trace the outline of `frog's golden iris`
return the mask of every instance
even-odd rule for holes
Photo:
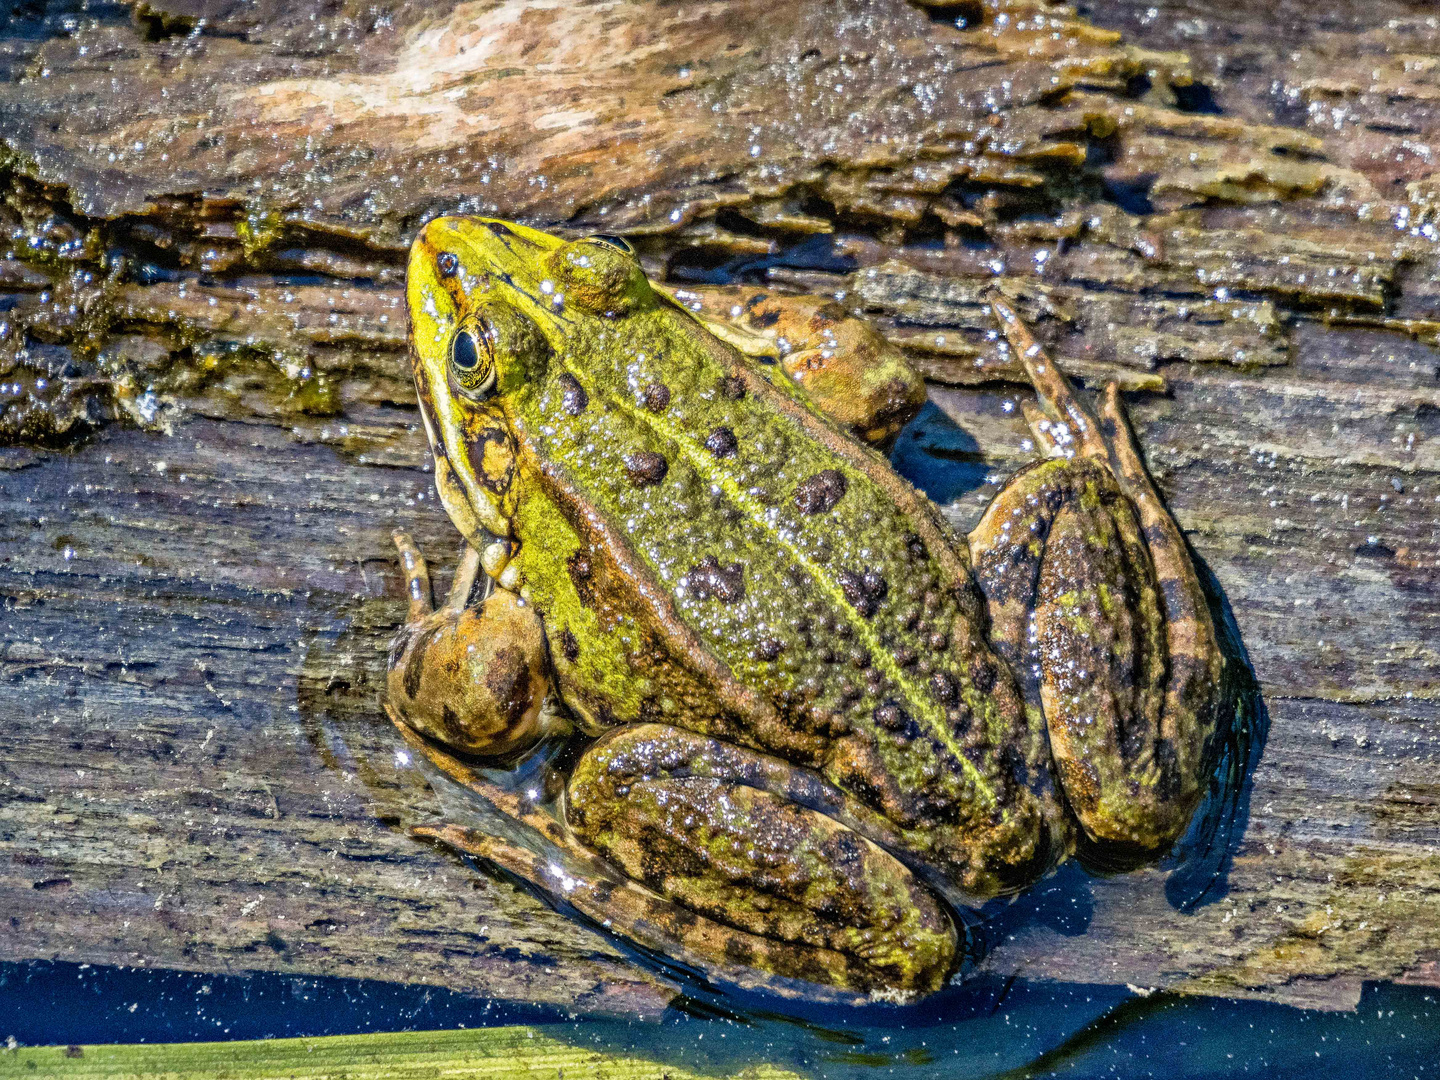
[[[442,501],[467,542],[450,600],[432,612],[425,564],[406,537],[398,537],[411,583],[411,615],[392,652],[388,707],[414,745],[526,829],[505,839],[453,824],[426,831],[505,867],[621,934],[732,981],[793,993],[911,997],[940,988],[958,964],[959,942],[949,908],[1025,887],[1084,842],[1101,855],[1127,859],[1164,850],[1184,829],[1206,785],[1221,663],[1207,606],[1182,539],[1145,473],[1112,387],[1095,418],[1002,302],[993,305],[1038,390],[1031,424],[1046,456],[1009,481],[969,538],[954,535],[936,508],[830,416],[877,442],[893,435],[918,401],[918,378],[825,301],[799,300],[798,316],[761,290],[735,301],[750,329],[703,321],[647,281],[629,244],[608,235],[569,241],[516,224],[475,217],[431,221],[412,246],[408,277],[411,359]],[[594,737],[567,775],[558,816],[472,770],[468,757],[495,760],[569,727]],[[759,363],[741,352],[771,349],[758,332],[785,318],[791,351]],[[466,606],[480,573],[498,587],[481,607]],[[860,341],[859,363],[834,358],[844,341]]]
[[[450,352],[450,363],[458,388],[474,400],[482,400],[494,386],[496,370],[494,351],[495,329],[482,323],[475,328],[461,327],[453,335]]]

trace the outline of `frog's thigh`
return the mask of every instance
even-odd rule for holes
[[[713,960],[848,989],[929,992],[942,986],[954,963],[957,936],[948,914],[933,895],[895,857],[832,818],[726,776],[697,776],[675,766],[693,755],[696,736],[657,724],[619,729],[599,742],[578,766],[569,784],[567,816],[578,837],[637,881],[705,919],[734,928]],[[713,740],[715,757],[763,756]]]
[[[1133,507],[1106,466],[1079,458],[1046,460],[1023,471],[996,498],[969,539],[977,580],[990,605],[992,641],[1014,669],[1030,702],[1043,707],[1054,760],[1071,807],[1091,839],[1122,854],[1150,852],[1170,844],[1184,828],[1194,807],[1195,778],[1183,776],[1175,733],[1164,730],[1167,665],[1164,612],[1152,562]]]

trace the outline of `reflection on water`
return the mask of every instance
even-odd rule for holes
[[[810,1022],[698,1000],[683,1002],[655,1023],[565,1017],[552,1010],[484,1002],[445,990],[367,981],[264,974],[228,976],[37,962],[0,964],[0,1036],[24,1044],[198,1041],[524,1024],[542,1025],[545,1034],[588,1049],[633,1055],[722,1077],[763,1062],[816,1078],[927,1078],[1160,1076],[1180,1078],[1243,1073],[1268,1077],[1307,1077],[1343,1071],[1348,1078],[1440,1076],[1440,991],[1417,987],[1370,983],[1354,1013],[1320,1012],[1267,1003],[1156,994],[1141,998],[1123,988],[980,979],[918,1007],[835,1012]]]

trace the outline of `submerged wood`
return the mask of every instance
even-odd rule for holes
[[[918,6],[895,0],[574,5],[146,0],[125,15],[17,16],[0,35],[0,213],[9,247],[0,264],[0,591],[4,602],[0,737],[0,956],[222,971],[276,970],[417,982],[589,1011],[653,1016],[676,991],[605,937],[408,835],[443,807],[378,710],[386,644],[405,607],[388,533],[401,526],[436,555],[456,540],[435,500],[403,353],[402,254],[417,224],[439,211],[495,213],[569,230],[627,233],[653,273],[681,283],[719,274],[837,297],[910,352],[933,380],[931,407],[896,449],[964,528],[1001,480],[1027,459],[1014,369],[999,349],[980,296],[995,282],[1084,380],[1122,379],[1159,485],[1226,599],[1259,682],[1247,784],[1214,810],[1215,842],[1183,863],[1105,879],[1069,867],[993,918],[986,971],[1352,1007],[1367,978],[1440,983],[1440,532],[1439,185],[1425,149],[1440,147],[1440,31],[1402,4],[1091,3],[1088,18],[1037,0]]]

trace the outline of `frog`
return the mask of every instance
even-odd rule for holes
[[[435,608],[427,563],[407,534],[396,532],[410,608],[390,652],[385,708],[411,749],[473,799],[461,811],[415,828],[416,835],[482,861],[642,951],[732,986],[807,1000],[911,1002],[940,990],[963,973],[974,912],[994,898],[1015,895],[1076,854],[1121,869],[1164,854],[1186,830],[1213,772],[1223,661],[1207,599],[1184,537],[1152,480],[1113,381],[1092,407],[1049,357],[1001,291],[987,302],[1035,391],[1021,406],[1040,454],[1004,483],[967,536],[860,436],[887,428],[835,416],[743,328],[733,334],[646,275],[632,245],[613,234],[568,237],[497,218],[446,215],[419,230],[406,267],[410,362],[439,499],[463,543],[450,595]],[[553,746],[540,782],[525,762]]]

